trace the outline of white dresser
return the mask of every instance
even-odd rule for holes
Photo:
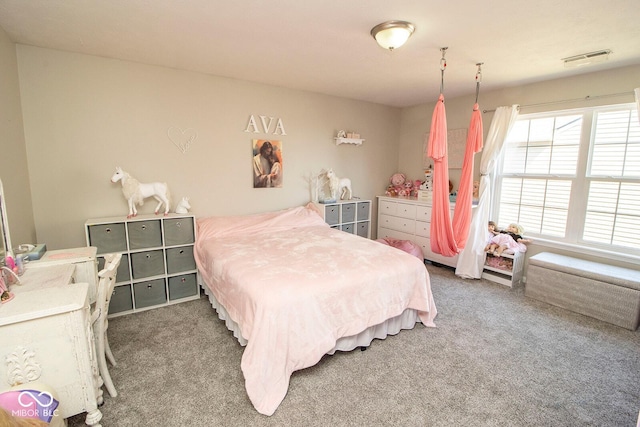
[[[9,390],[13,385],[40,382],[54,389],[60,402],[59,410],[64,418],[84,412],[87,413],[86,424],[99,426],[102,415],[97,406],[101,393],[98,387],[99,379],[96,362],[88,300],[88,285],[84,283],[64,284],[71,276],[73,267],[67,265],[52,267],[53,275],[48,283],[31,283],[27,279],[22,287],[14,285],[11,290],[15,292],[15,297],[0,307],[0,335],[2,343],[0,347],[0,392]],[[32,272],[44,273],[48,268],[40,268]]]
[[[377,238],[388,237],[405,240],[409,240],[419,245],[422,249],[424,258],[430,261],[456,268],[458,256],[446,257],[432,252],[430,242],[431,202],[421,201],[414,198],[402,197],[378,196],[378,217]],[[453,204],[450,212],[453,216]]]

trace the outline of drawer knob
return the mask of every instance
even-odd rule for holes
[[[180,250],[179,253],[182,254],[184,253],[184,250]]]
[[[146,230],[146,225],[142,225],[141,228],[143,231]]]
[[[179,228],[181,227],[181,222],[176,222],[176,227]]]
[[[182,277],[181,280],[182,283],[185,283],[186,282],[186,278]]]
[[[152,285],[150,284],[148,284],[147,287],[147,289],[152,289]]]
[[[107,228],[105,229],[106,233],[110,233],[112,231],[111,228]]]
[[[146,254],[146,258],[149,259],[151,258],[150,254]]]

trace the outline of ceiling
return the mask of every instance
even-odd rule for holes
[[[440,48],[446,47],[447,68],[444,74],[444,94],[448,98],[475,94],[476,63],[483,62],[481,92],[640,63],[640,5],[637,0],[495,0],[484,2],[468,0],[446,1],[412,0],[34,0],[0,0],[0,25],[15,43],[151,64],[401,107],[436,101],[440,89]],[[370,34],[371,27],[388,20],[406,20],[415,24],[416,30],[405,46],[390,52],[379,47]],[[607,62],[571,69],[565,68],[560,58],[610,48],[612,52]]]

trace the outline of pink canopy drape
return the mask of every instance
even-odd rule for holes
[[[428,145],[428,156],[434,160],[432,207],[430,233],[431,251],[449,257],[456,255],[458,250],[452,227],[450,213],[447,138],[447,125],[443,94],[441,92],[433,113]]]
[[[465,152],[459,188],[456,199],[453,222],[452,226],[457,247],[460,251],[465,247],[469,235],[469,231],[472,217],[473,170],[475,153],[481,152],[483,145],[483,124],[480,110],[477,101],[474,105],[467,136]]]

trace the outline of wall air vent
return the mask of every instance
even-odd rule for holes
[[[613,51],[607,49],[573,56],[562,59],[566,68],[573,68],[591,64],[599,63],[608,60],[609,56]]]

